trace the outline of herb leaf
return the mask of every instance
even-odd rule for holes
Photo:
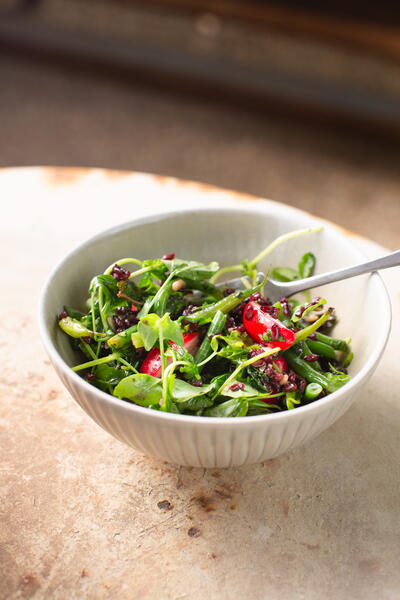
[[[313,275],[316,263],[316,259],[315,255],[311,252],[307,252],[307,253],[303,255],[299,262],[298,267],[300,278],[307,278]]]
[[[163,260],[162,262],[166,267],[168,272],[170,273],[174,272],[179,273],[193,281],[200,281],[208,279],[217,272],[219,268],[219,264],[214,261],[208,265],[195,261],[187,261],[177,258],[170,260]]]
[[[112,276],[108,274],[102,274],[95,276],[92,280],[90,284],[89,291],[90,294],[100,287],[105,287],[112,295],[117,295],[118,291],[118,285],[116,279]]]
[[[289,282],[298,279],[298,275],[297,271],[292,268],[288,267],[277,267],[272,270],[271,277],[276,280],[282,282]]]
[[[177,345],[182,346],[184,342],[183,334],[180,327],[178,323],[172,320],[167,312],[163,317],[159,319],[158,325],[161,329],[165,339],[170,340],[176,343]],[[147,319],[149,316],[147,314]]]
[[[238,398],[233,398],[213,407],[208,408],[204,411],[203,415],[209,417],[237,417],[246,416],[248,409],[248,401]]]
[[[207,394],[211,390],[213,386],[211,384],[203,386],[194,386],[180,379],[175,379],[172,391],[173,401],[177,403],[185,402],[193,398]]]
[[[155,313],[150,313],[141,319],[138,325],[138,330],[141,336],[145,349],[148,351],[153,347],[158,339],[159,335],[158,327],[159,317]]]
[[[133,374],[121,380],[115,388],[113,394],[115,396],[122,399],[127,399],[139,405],[147,407],[159,402],[162,396],[162,384],[161,380],[147,374]]]
[[[265,397],[267,394],[260,394],[260,391],[247,383],[241,382],[235,379],[230,382],[228,387],[222,390],[221,395],[228,397],[234,398],[253,397],[261,396]],[[231,387],[238,383],[243,383],[244,387],[243,389],[232,390]]]

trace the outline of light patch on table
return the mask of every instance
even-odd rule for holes
[[[66,479],[73,479],[79,477],[81,474],[81,470],[76,464],[77,458],[73,455],[62,451],[57,453],[56,459],[59,464],[61,472],[62,477]]]

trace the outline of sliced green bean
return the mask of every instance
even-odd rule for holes
[[[319,372],[308,363],[299,357],[291,350],[286,350],[284,355],[290,366],[296,373],[305,379],[310,383],[318,383],[327,391],[331,393],[337,390],[350,380],[348,376],[329,373],[325,375]]]
[[[137,331],[137,325],[134,325],[117,334],[110,338],[107,342],[108,346],[114,349],[120,350],[129,347],[131,344],[131,334]]]
[[[196,354],[195,360],[197,364],[202,362],[212,353],[211,342],[212,336],[221,333],[224,328],[228,316],[221,311],[219,309],[215,314],[208,329],[207,333],[201,345]]]
[[[314,400],[320,395],[323,390],[323,388],[320,384],[316,383],[310,383],[306,386],[304,394],[306,400]]]

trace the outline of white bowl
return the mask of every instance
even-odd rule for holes
[[[83,307],[90,279],[120,257],[156,258],[171,251],[184,258],[205,261],[218,260],[221,265],[233,264],[256,255],[269,242],[284,232],[320,224],[318,220],[298,210],[275,203],[242,202],[231,208],[225,206],[157,215],[130,222],[100,234],[78,247],[57,266],[49,278],[41,296],[39,315],[40,327],[45,347],[60,378],[73,397],[92,419],[117,439],[147,454],[181,465],[209,467],[227,467],[253,463],[274,457],[310,440],[334,423],[349,407],[373,373],[385,348],[390,330],[391,310],[387,293],[379,274],[362,276],[320,288],[317,292],[327,298],[329,306],[336,307],[339,320],[334,335],[352,338],[352,346],[355,356],[350,372],[353,380],[338,391],[314,403],[289,411],[267,415],[229,419],[186,416],[153,411],[115,398],[87,383],[69,367],[80,361],[72,349],[69,341],[56,324],[56,316],[66,304],[78,308]],[[311,250],[317,257],[317,273],[353,264],[365,259],[338,227],[323,223],[322,233],[297,238],[277,248],[261,268],[278,265],[295,266],[302,253]]]

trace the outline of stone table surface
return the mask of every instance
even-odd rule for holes
[[[75,169],[31,168],[0,170],[0,186],[2,202],[1,235],[1,325],[0,432],[2,455],[0,470],[0,598],[40,598],[219,599],[369,599],[392,600],[400,598],[400,421],[398,352],[400,275],[397,268],[382,273],[392,298],[394,323],[391,338],[381,364],[363,393],[344,416],[317,439],[292,452],[257,465],[223,470],[184,468],[149,458],[119,443],[97,426],[71,399],[51,367],[39,339],[36,319],[38,296],[51,267],[70,249],[97,231],[139,215],[176,208],[186,203],[239,202],[239,195],[198,184],[126,172]],[[381,254],[384,249],[360,237],[353,240],[369,257]]]

